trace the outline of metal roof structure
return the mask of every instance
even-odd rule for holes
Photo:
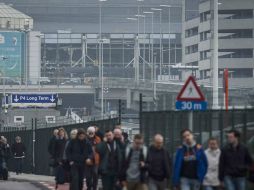
[[[13,8],[9,5],[3,4],[5,3],[0,3],[0,29],[17,30],[31,30],[33,27],[33,19],[29,16]]]

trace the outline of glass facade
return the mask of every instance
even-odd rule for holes
[[[68,77],[71,75],[82,76],[86,73],[93,77],[98,76],[99,72],[99,34],[83,34],[61,33],[57,33],[55,34],[44,34],[42,37],[41,53],[42,57],[42,66],[41,72],[43,77]],[[102,33],[103,45],[103,63],[105,68],[104,71],[106,76],[133,77],[134,73],[133,61],[135,50],[137,50],[137,34],[114,34]],[[140,56],[139,61],[141,67],[140,72],[143,73],[143,69],[146,74],[151,69],[152,57],[152,51],[154,56],[153,59],[157,70],[160,64],[166,72],[169,65],[169,59],[171,64],[181,63],[181,34],[170,34],[170,48],[169,45],[169,34],[139,34],[139,52]],[[72,69],[75,67],[81,69]]]

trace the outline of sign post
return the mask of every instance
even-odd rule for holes
[[[190,111],[189,118],[189,127],[192,131],[193,129],[193,111],[203,111],[207,109],[207,103],[203,94],[197,84],[193,76],[190,76],[185,83],[177,97],[176,105],[176,109],[179,110],[183,110]]]

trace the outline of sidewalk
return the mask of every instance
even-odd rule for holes
[[[23,181],[27,181],[34,182],[38,183],[45,187],[46,189],[50,190],[54,190],[55,188],[55,183],[54,176],[47,176],[39,175],[29,174],[25,174],[15,175],[17,174],[13,172],[9,172],[9,180],[15,180],[19,181],[19,180]],[[69,185],[67,182],[66,184],[60,185],[59,184],[58,190],[67,190],[69,189]],[[101,184],[101,180],[100,179],[98,183],[98,187],[100,190],[102,186]],[[86,189],[86,184],[84,179],[84,189]]]
[[[19,175],[15,175],[17,174],[13,172],[9,172],[9,179],[12,180],[21,180],[28,181],[43,182],[55,182],[54,177],[52,176],[35,175],[33,174],[23,174],[23,173]]]

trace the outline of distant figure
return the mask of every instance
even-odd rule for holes
[[[12,145],[11,149],[12,151],[13,156],[14,154],[15,164],[15,171],[17,175],[21,174],[23,170],[23,161],[25,157],[25,154],[26,150],[25,146],[21,141],[21,137],[17,136],[15,139],[16,142]]]
[[[53,132],[53,135],[50,140],[48,146],[48,152],[50,155],[50,162],[49,166],[51,167],[51,176],[53,173],[52,168],[56,167],[57,163],[54,161],[56,161],[55,156],[55,150],[56,142],[58,138],[58,134],[59,130],[57,129],[56,128]]]
[[[219,177],[222,186],[225,186],[226,190],[245,190],[246,188],[246,182],[247,170],[251,167],[252,163],[252,158],[248,150],[244,145],[240,143],[240,132],[239,132],[235,130],[232,130],[227,133],[227,138],[228,144],[222,149],[220,158],[219,169]]]

